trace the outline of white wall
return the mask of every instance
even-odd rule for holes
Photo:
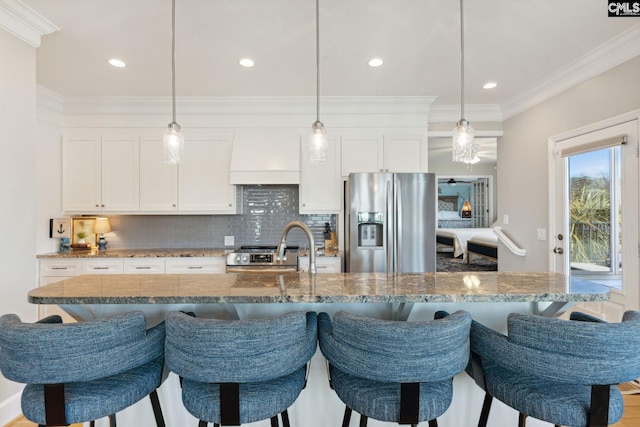
[[[498,140],[498,220],[502,221],[504,213],[509,215],[509,224],[503,226],[505,232],[518,244],[527,250],[526,257],[516,257],[501,245],[499,269],[503,271],[547,271],[549,267],[550,240],[540,241],[536,239],[536,228],[549,229],[548,137],[640,108],[640,57],[636,57],[571,89],[505,121],[503,126],[504,136]]]
[[[2,120],[3,136],[0,140],[0,153],[2,153],[2,167],[0,167],[0,223],[2,227],[0,242],[0,270],[2,274],[0,281],[0,314],[15,313],[27,321],[34,321],[36,317],[36,307],[27,302],[26,292],[36,286],[36,233],[35,229],[36,185],[35,101],[35,49],[4,31],[0,31],[0,51],[3,57],[0,69],[0,116]],[[8,420],[16,415],[16,395],[21,390],[20,386],[0,377],[0,424],[4,425]]]

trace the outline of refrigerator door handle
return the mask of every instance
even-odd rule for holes
[[[386,253],[387,262],[386,263],[386,273],[393,272],[394,270],[393,262],[394,260],[393,256],[395,248],[394,247],[394,241],[393,232],[394,228],[392,225],[393,215],[393,211],[391,189],[391,183],[388,179],[385,184],[386,188],[385,200],[386,212],[386,217],[384,225],[386,228],[385,238],[386,242],[384,242]]]
[[[393,226],[395,239],[394,244],[394,251],[393,255],[394,259],[394,270],[397,274],[402,272],[402,261],[401,257],[402,239],[402,235],[401,231],[403,230],[402,217],[402,211],[401,188],[400,190],[401,182],[396,179],[394,191],[394,222]]]

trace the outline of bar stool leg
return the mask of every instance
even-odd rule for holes
[[[484,399],[480,417],[478,425],[478,427],[485,427],[487,426],[488,418],[492,403],[493,397],[488,393],[486,393]]]
[[[206,421],[200,420],[199,421],[198,427],[207,427],[208,425],[208,423]],[[213,425],[216,426],[216,424]]]
[[[116,427],[116,417],[114,413],[113,415],[109,415],[109,417],[110,427]]]
[[[432,419],[434,420],[429,420],[429,427],[438,427],[437,419]]]
[[[345,411],[343,419],[342,427],[349,427],[352,410],[347,406],[345,409]]]
[[[166,427],[158,396],[157,392],[155,389],[149,396],[151,401],[155,419],[157,427]]]
[[[290,424],[288,415],[288,411],[286,409],[280,414],[281,416],[283,427],[290,427]]]
[[[277,415],[274,417],[273,417],[270,419],[271,423],[271,427],[279,427],[279,423]]]
[[[518,427],[526,427],[526,421],[527,415],[526,415],[522,413],[519,414]]]
[[[367,427],[367,425],[368,417],[361,415],[360,420],[360,422],[359,427]]]

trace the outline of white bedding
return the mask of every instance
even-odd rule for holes
[[[463,260],[466,260],[467,245],[467,241],[473,238],[476,242],[480,239],[487,239],[487,241],[493,241],[497,246],[497,237],[492,228],[440,228],[436,230],[436,235],[452,238],[454,241],[454,258],[463,255]]]

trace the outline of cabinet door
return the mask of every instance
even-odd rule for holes
[[[420,136],[394,136],[384,135],[384,142],[383,154],[384,162],[384,170],[390,172],[426,172],[428,165],[427,138]]]
[[[342,181],[339,172],[337,150],[337,141],[334,139],[329,139],[328,144],[327,162],[313,164],[308,161],[307,148],[307,143],[303,142],[301,146],[301,168],[299,192],[299,213],[303,214],[312,213],[336,213],[340,212],[341,204],[341,185]]]
[[[142,135],[140,142],[140,210],[147,212],[153,211],[157,212],[176,211],[178,203],[178,169],[177,165],[164,163],[163,152],[163,136],[161,132],[154,132],[158,135]]]
[[[72,133],[63,137],[63,163],[62,167],[63,183],[63,211],[80,212],[86,213],[97,212],[101,211],[101,140],[99,135],[84,133]]]
[[[341,138],[341,150],[340,154],[341,162],[341,175],[346,178],[350,173],[365,172],[382,172],[383,166],[382,135],[369,137],[363,136],[343,136]]]
[[[236,213],[236,187],[230,184],[230,164],[232,145],[232,134],[223,134],[185,133],[185,140],[184,159],[179,166],[179,210],[189,212],[232,213]]]
[[[103,211],[118,212],[139,211],[139,136],[106,136],[102,138],[102,201],[101,206]]]

